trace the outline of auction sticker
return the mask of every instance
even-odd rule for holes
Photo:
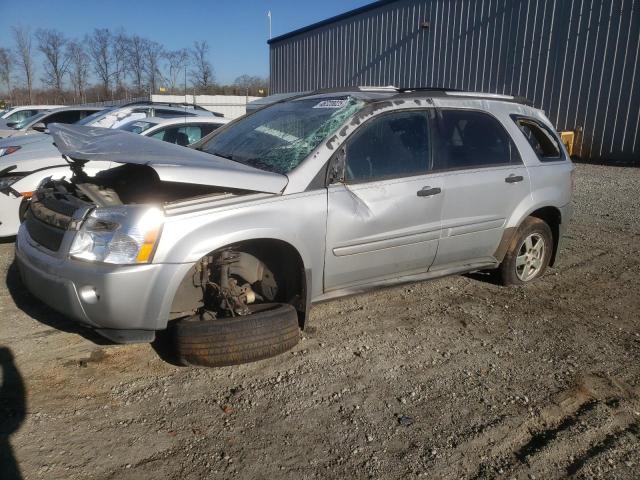
[[[314,108],[319,108],[338,109],[343,107],[347,104],[348,100],[349,99],[333,99],[331,100],[325,100],[320,102],[313,107]]]

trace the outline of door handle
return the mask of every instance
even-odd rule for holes
[[[417,192],[417,196],[422,197],[432,196],[441,193],[441,188],[437,187],[432,188],[428,186],[426,186]]]
[[[523,181],[523,176],[512,174],[505,178],[505,182],[510,183],[515,183]]]

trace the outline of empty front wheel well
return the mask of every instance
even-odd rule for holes
[[[543,207],[532,212],[529,216],[539,218],[545,222],[550,227],[553,238],[553,249],[549,265],[554,266],[560,238],[560,225],[562,221],[560,210],[555,207]]]
[[[234,268],[236,272],[255,271],[256,260],[264,265],[274,275],[277,285],[277,293],[273,301],[294,305],[298,313],[300,327],[303,328],[306,317],[307,307],[307,288],[304,264],[298,251],[289,243],[274,239],[253,239],[230,244],[211,252],[207,256],[216,256],[219,252],[230,249],[238,253],[245,254],[238,257],[238,263]],[[182,281],[178,289],[171,308],[171,318],[177,318],[191,314],[204,306],[203,292],[199,281],[194,281],[198,275],[198,262],[189,272]],[[250,283],[255,285],[255,278],[244,278]]]

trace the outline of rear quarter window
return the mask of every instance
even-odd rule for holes
[[[560,141],[555,133],[545,125],[538,121],[527,117],[511,116],[528,142],[535,154],[541,162],[559,161],[565,159],[563,151],[560,145]]]

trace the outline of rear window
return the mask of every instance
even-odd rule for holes
[[[563,160],[564,156],[558,140],[556,136],[549,128],[537,121],[529,118],[515,117],[514,120],[536,154],[540,161],[554,161]]]

